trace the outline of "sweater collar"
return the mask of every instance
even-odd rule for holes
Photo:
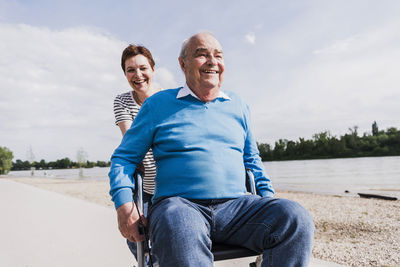
[[[199,100],[200,100],[198,96],[194,94],[192,90],[190,89],[186,83],[185,84],[179,91],[176,97],[177,98],[182,98],[188,95],[190,95],[194,97]],[[222,91],[220,90],[217,96],[217,98],[223,98],[221,99],[231,100],[231,98]]]

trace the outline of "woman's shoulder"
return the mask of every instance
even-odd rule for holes
[[[131,101],[132,99],[132,91],[130,91],[120,94],[118,94],[115,98],[115,100],[126,101]]]
[[[128,92],[117,95],[114,99],[114,104],[128,106],[137,106],[137,104],[134,100],[132,95],[132,91],[128,91]]]

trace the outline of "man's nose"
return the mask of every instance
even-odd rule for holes
[[[211,56],[208,56],[207,60],[207,64],[211,66],[213,66],[217,65],[217,60],[213,55],[209,55]]]

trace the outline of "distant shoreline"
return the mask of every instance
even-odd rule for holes
[[[279,177],[273,177],[272,182],[275,189],[281,191],[285,191],[305,193],[312,193],[335,196],[336,195],[346,197],[359,197],[357,193],[364,193],[385,195],[400,198],[400,183],[391,188],[385,187],[387,185],[378,185],[374,186],[366,185],[338,184],[321,184],[309,181],[299,182],[285,182],[282,180],[276,179]],[[78,174],[80,169],[63,169],[41,170],[34,170],[34,176],[31,176],[31,170],[19,171],[13,171],[6,175],[2,175],[1,177],[19,178],[23,177],[27,178],[60,179],[91,181],[96,180],[104,181],[108,181],[107,173],[109,169],[108,167],[99,167],[95,168],[83,169],[83,177],[79,178]]]

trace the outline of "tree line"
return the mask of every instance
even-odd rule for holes
[[[298,142],[285,139],[280,139],[276,141],[274,147],[266,143],[257,143],[262,161],[296,160],[303,159],[320,159],[335,158],[358,157],[383,156],[400,156],[400,130],[394,127],[389,128],[385,130],[379,130],[376,121],[372,125],[371,133],[365,133],[360,137],[358,133],[358,127],[349,128],[349,133],[339,137],[332,136],[329,131],[318,133],[313,135],[312,139],[299,138]],[[78,168],[82,167],[89,168],[97,166],[100,167],[106,167],[110,166],[110,162],[101,161],[93,162],[86,160],[86,154],[83,150],[79,150],[77,155],[78,161],[74,162],[67,157],[59,160],[47,162],[43,159],[39,161],[23,161],[19,159],[12,163],[13,153],[8,148],[0,146],[0,174],[6,174],[11,170],[28,170],[33,167],[36,169],[59,169]]]
[[[263,161],[295,160],[308,159],[319,159],[336,158],[359,157],[386,156],[396,156],[400,155],[400,130],[394,127],[391,127],[385,130],[379,130],[377,123],[374,121],[371,128],[371,133],[365,133],[361,136],[358,135],[358,127],[349,128],[349,132],[342,136],[338,137],[331,135],[329,131],[325,131],[320,133],[314,134],[312,139],[299,138],[298,142],[285,139],[280,139],[276,141],[273,148],[268,143],[258,143],[258,148]]]
[[[72,161],[68,157],[54,161],[47,162],[43,159],[37,162],[37,161],[30,162],[26,160],[27,161],[23,161],[18,159],[14,162],[12,162],[12,166],[11,170],[29,170],[33,167],[36,169],[60,169],[81,168],[79,167],[88,168],[92,168],[96,166],[99,167],[109,167],[111,162],[99,161],[94,162],[90,161],[78,162]]]

